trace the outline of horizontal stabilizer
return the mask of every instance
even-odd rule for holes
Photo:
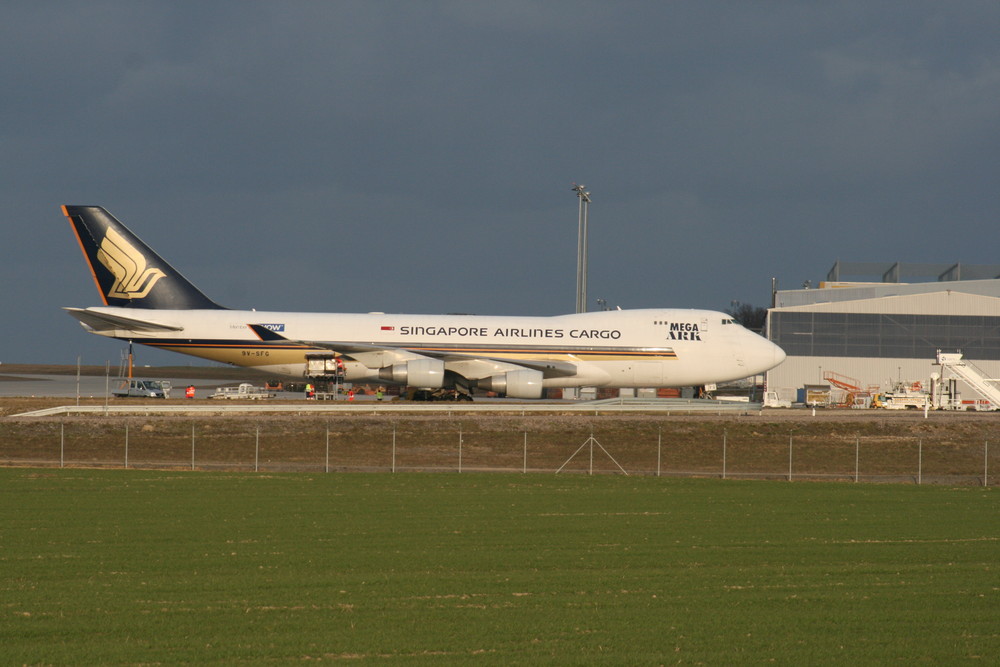
[[[182,331],[183,327],[149,320],[132,318],[100,312],[89,309],[72,308],[66,307],[66,311],[86,326],[95,331],[99,332],[103,331],[122,330],[150,332],[161,331]]]

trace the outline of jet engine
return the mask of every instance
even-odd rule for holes
[[[538,370],[521,370],[509,371],[502,374],[480,379],[476,382],[478,387],[485,390],[500,393],[513,398],[535,399],[541,398],[543,389],[543,374]]]
[[[432,359],[418,359],[407,361],[401,364],[397,364],[379,369],[379,379],[421,389],[437,389],[443,386],[445,370],[443,361]]]

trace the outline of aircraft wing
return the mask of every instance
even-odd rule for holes
[[[491,357],[487,355],[479,355],[456,353],[439,353],[420,349],[419,354],[426,356],[443,360],[449,370],[453,370],[461,375],[470,379],[475,379],[510,370],[523,369],[536,370],[542,372],[545,378],[567,377],[576,375],[578,371],[576,365],[568,362],[546,360],[506,359]]]
[[[443,360],[447,369],[452,370],[469,379],[476,379],[502,372],[519,369],[528,369],[540,371],[545,378],[564,377],[575,375],[578,371],[576,365],[568,362],[544,360],[507,359],[473,354],[423,349],[413,350],[406,349],[411,354]]]
[[[159,322],[153,320],[139,319],[99,312],[90,309],[72,308],[66,307],[65,310],[84,325],[94,331],[128,330],[149,332],[162,331],[182,331],[184,327],[176,325]]]
[[[420,358],[419,355],[395,348],[373,344],[350,342],[329,342],[294,340],[288,338],[259,324],[248,324],[249,328],[264,342],[272,342],[293,343],[311,347],[327,349],[333,352],[347,356],[360,362],[371,368],[378,368],[412,359]]]
[[[527,369],[541,371],[545,378],[567,377],[576,375],[578,370],[575,364],[568,362],[549,360],[511,359],[440,350],[416,349],[350,342],[294,341],[302,344],[325,349],[347,356],[372,368],[378,368],[414,359],[431,358],[443,361],[447,369],[469,379],[478,379],[510,370]],[[280,341],[289,342],[287,338],[260,325],[250,323],[250,328],[264,341]]]

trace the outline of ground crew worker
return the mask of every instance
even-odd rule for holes
[[[186,388],[185,395],[187,399],[195,399],[195,387],[192,385],[190,385]]]
[[[307,383],[305,390],[307,400],[314,399],[315,395],[315,391],[314,387],[311,383]]]
[[[382,387],[378,387],[376,393],[377,402],[378,401],[382,401],[383,399],[383,391]]]
[[[353,401],[354,399],[354,391],[352,387],[348,392],[348,397],[349,401]]]

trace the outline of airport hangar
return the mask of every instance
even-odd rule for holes
[[[869,263],[837,262],[817,289],[773,290],[767,321],[767,337],[786,351],[786,361],[766,374],[766,389],[784,400],[800,401],[807,385],[837,386],[829,378],[853,378],[862,389],[892,390],[897,383],[920,383],[926,388],[932,373],[940,374],[941,368],[935,364],[936,352],[960,352],[989,378],[1000,378],[1000,265]],[[958,387],[964,400],[981,398],[970,386],[960,381]],[[843,277],[881,277],[881,282],[844,282]],[[926,282],[900,282],[916,278]]]

